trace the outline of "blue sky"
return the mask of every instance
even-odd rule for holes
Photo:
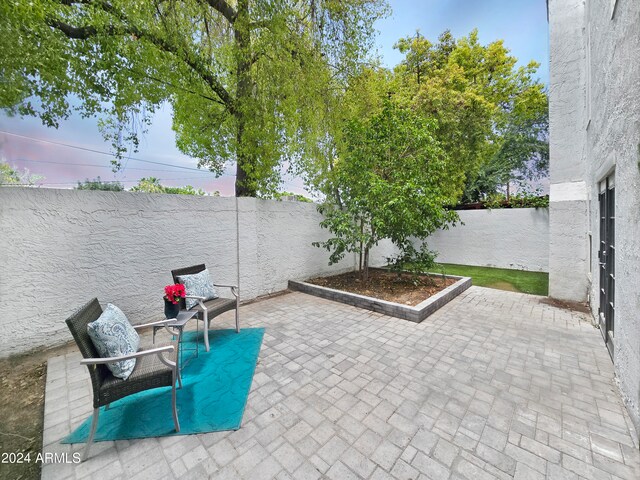
[[[120,180],[128,187],[136,184],[140,177],[153,176],[162,179],[162,184],[175,186],[189,184],[207,191],[219,190],[222,195],[233,195],[234,168],[230,166],[223,177],[217,178],[211,173],[157,166],[132,159],[124,162],[127,168],[115,174],[111,172],[109,156],[37,141],[3,133],[3,131],[47,141],[74,145],[89,149],[108,152],[111,147],[101,139],[95,119],[81,119],[77,114],[61,124],[58,130],[46,128],[35,118],[10,118],[0,113],[0,155],[11,164],[45,176],[43,185],[58,188],[71,188],[78,181],[99,176],[104,180]],[[397,64],[402,57],[392,46],[399,38],[414,35],[417,29],[425,37],[435,40],[442,31],[449,28],[456,38],[467,34],[474,28],[478,28],[481,42],[485,44],[500,38],[523,65],[534,59],[541,64],[538,74],[543,83],[548,83],[548,29],[545,0],[391,0],[392,15],[378,22],[377,51],[385,65],[391,67]],[[197,161],[181,154],[176,148],[171,123],[171,109],[167,107],[157,113],[148,134],[142,139],[139,152],[130,156],[134,158],[195,168]],[[298,193],[305,193],[299,179],[286,178],[284,189]]]

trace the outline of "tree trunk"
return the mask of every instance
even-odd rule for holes
[[[369,280],[369,246],[365,247],[364,259],[364,263],[361,277],[364,283],[367,283]]]
[[[363,243],[362,239],[360,240],[359,255],[359,272],[362,272],[363,264]],[[361,239],[362,237],[364,229],[364,218],[361,218],[360,230]]]
[[[248,172],[255,171],[256,158],[250,152],[250,146],[245,135],[246,115],[246,103],[252,96],[251,65],[251,42],[249,26],[249,0],[238,0],[237,7],[237,16],[234,23],[234,35],[236,51],[236,61],[237,77],[235,114],[237,126],[236,137],[236,158],[237,164],[236,171],[235,192],[237,197],[257,197],[257,191],[255,180]]]
[[[251,165],[252,161],[251,157],[240,151],[236,154],[237,164],[236,168],[235,195],[238,197],[257,197],[257,191],[255,187],[255,183],[250,180],[245,169],[245,165]],[[238,128],[236,139],[239,146],[244,144],[244,124],[243,119],[237,116]]]

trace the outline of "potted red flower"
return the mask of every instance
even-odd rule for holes
[[[166,319],[176,318],[180,310],[180,300],[184,299],[186,295],[186,291],[183,284],[172,284],[164,287],[164,310]]]

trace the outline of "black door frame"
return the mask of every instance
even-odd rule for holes
[[[615,184],[613,175],[609,175],[600,185],[599,202],[600,236],[598,256],[599,260],[599,290],[600,288],[598,315],[601,332],[611,358],[614,359],[615,325],[615,207]]]

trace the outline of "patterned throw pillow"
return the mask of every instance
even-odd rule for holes
[[[114,305],[108,304],[106,308],[97,320],[87,324],[87,332],[101,358],[121,356],[137,352],[140,342],[139,336],[122,311]],[[107,366],[115,377],[121,378],[125,380],[131,375],[135,367],[136,359],[129,359],[120,362],[108,363]]]
[[[218,298],[217,292],[213,285],[208,269],[205,269],[198,274],[179,276],[177,277],[179,282],[185,284],[186,294],[188,296],[196,296],[203,297],[207,300]],[[189,310],[199,302],[195,299],[186,298],[185,300],[187,309]]]

